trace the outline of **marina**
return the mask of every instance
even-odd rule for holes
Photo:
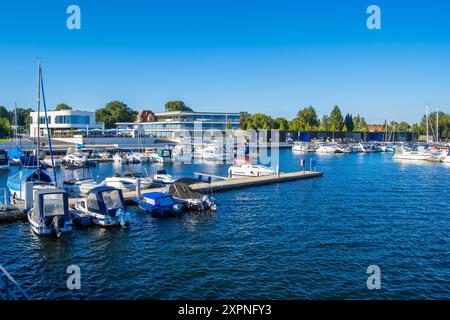
[[[116,298],[179,298],[188,297],[231,298],[243,295],[249,298],[264,298],[262,292],[281,297],[277,287],[279,283],[296,292],[295,297],[329,297],[327,286],[336,285],[332,296],[336,298],[347,295],[353,298],[366,298],[369,292],[357,290],[357,283],[348,287],[340,285],[344,279],[335,280],[336,269],[344,277],[358,277],[358,265],[364,266],[367,260],[376,261],[383,257],[388,292],[380,292],[376,296],[394,298],[402,296],[412,268],[437,268],[450,262],[441,253],[446,250],[445,233],[449,223],[442,214],[450,210],[448,203],[450,176],[447,164],[395,160],[392,153],[352,154],[299,154],[283,148],[280,152],[280,166],[284,172],[302,172],[301,161],[317,161],[317,171],[325,173],[324,177],[317,179],[304,179],[219,192],[219,188],[213,192],[219,207],[214,213],[187,214],[169,219],[154,218],[127,200],[130,213],[130,226],[126,229],[77,228],[70,234],[57,239],[36,237],[26,220],[0,224],[0,237],[4,245],[3,256],[8,270],[16,270],[14,276],[32,298],[42,297],[42,287],[49,298],[104,298],[115,292]],[[226,165],[192,164],[134,164],[117,166],[108,161],[92,169],[92,175],[98,183],[116,172],[146,170],[151,174],[163,169],[174,177],[194,177],[199,173],[210,173],[217,176],[211,184],[216,185],[229,183]],[[108,284],[103,291],[95,291],[94,283],[86,282],[82,290],[69,293],[64,287],[63,274],[46,272],[48,262],[52,269],[64,269],[74,258],[82,265],[85,273],[106,285],[108,278],[104,272],[120,274],[122,278]],[[444,297],[441,287],[446,285],[446,279],[426,274],[417,281],[416,290],[409,293],[410,297],[421,298],[425,289],[428,297]],[[1,184],[18,169],[13,167],[8,174],[1,174]],[[120,289],[128,282],[135,283],[134,288],[124,291]],[[325,265],[313,266],[318,259],[326,261],[333,271]],[[55,168],[58,180],[64,175],[63,168]],[[292,264],[300,266],[304,272],[296,272],[290,268]],[[246,291],[247,286],[261,288],[252,294]],[[325,277],[321,278],[311,277],[318,269]],[[241,285],[227,285],[229,276]],[[253,267],[266,272],[256,275],[251,272]],[[182,278],[169,276],[167,272],[177,272]],[[434,182],[432,188],[423,188],[430,180]],[[122,260],[120,252],[127,252],[127,259]],[[408,207],[408,216],[403,215],[405,203]],[[356,265],[353,270],[347,270],[346,264]],[[266,279],[263,291],[260,276]],[[203,277],[196,276],[195,272],[205,272]],[[211,276],[218,280],[203,282]],[[247,250],[245,257],[240,254],[241,250]],[[187,269],[180,269],[178,265],[187,265]],[[49,285],[58,284],[51,291]],[[16,255],[28,259],[15,259]]]

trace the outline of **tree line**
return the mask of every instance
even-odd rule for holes
[[[282,117],[272,118],[271,116],[261,113],[256,113],[252,114],[245,112],[240,112],[240,128],[244,130],[253,129],[257,130],[264,129],[268,130],[273,129],[277,129],[281,131],[313,131],[368,132],[368,125],[364,117],[359,115],[354,116],[348,113],[344,116],[339,107],[336,104],[332,109],[330,115],[326,114],[320,119],[314,107],[310,106],[299,110],[294,118],[290,120]],[[108,103],[103,107],[96,110],[96,121],[99,123],[104,123],[106,129],[115,128],[117,122],[134,122],[138,112],[134,110],[122,101],[115,100]],[[398,123],[393,121],[383,125],[388,125],[389,131],[402,132],[416,132],[422,135],[426,133],[426,116],[423,116],[420,122],[411,125],[404,121]],[[0,106],[0,137],[10,137],[12,134],[12,127],[15,122],[15,114],[14,110],[8,111],[4,106]],[[443,139],[450,139],[450,114],[439,112],[439,136]],[[30,124],[30,114],[33,110],[30,108],[17,108],[17,124],[23,128],[22,130],[26,131]],[[175,100],[169,101],[165,104],[165,112],[182,111],[194,111],[181,100]],[[434,112],[429,115],[430,127],[430,134],[434,134],[436,123],[437,114]],[[54,110],[73,110],[70,106],[65,103],[59,103]],[[226,128],[230,128],[229,124]]]
[[[359,114],[355,116],[348,113],[344,116],[339,107],[336,104],[332,109],[330,115],[326,114],[320,119],[314,107],[310,106],[299,110],[294,118],[290,120],[282,117],[274,118],[268,115],[261,113],[250,114],[247,112],[240,112],[240,128],[244,130],[253,129],[257,130],[262,129],[268,130],[272,129],[295,131],[324,131],[347,132],[365,132],[369,131],[368,124],[364,117]],[[387,126],[389,131],[400,132],[415,132],[422,135],[426,133],[426,116],[424,115],[420,122],[411,125],[404,121],[398,122],[393,121],[384,123],[383,126]],[[450,114],[439,112],[439,136],[443,139],[450,139]],[[429,114],[430,134],[434,134],[436,123],[436,112]]]

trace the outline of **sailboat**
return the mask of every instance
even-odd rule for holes
[[[44,189],[55,188],[56,178],[56,172],[53,170],[54,181],[53,183],[50,176],[46,173],[44,171],[39,164],[39,160],[37,160],[37,166],[26,167],[25,165],[18,173],[9,177],[7,183],[7,187],[14,200],[25,200],[26,197],[25,192],[25,187],[26,183],[33,183],[33,189]],[[37,140],[37,146],[35,152],[35,154],[38,158],[41,153],[40,146],[40,110],[41,88],[45,115],[45,119],[47,130],[48,143],[51,157],[53,159],[53,150],[50,135],[50,130],[48,124],[47,110],[46,106],[45,95],[42,77],[42,73],[40,61],[38,59],[38,77],[37,100],[38,123],[37,127],[38,131]],[[53,165],[54,166],[53,160],[52,160]]]

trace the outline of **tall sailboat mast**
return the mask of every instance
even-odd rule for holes
[[[438,145],[439,141],[439,110],[440,109],[436,108],[436,142]]]
[[[37,152],[36,157],[38,158],[38,162],[39,164],[40,146],[40,100],[40,89],[41,85],[40,74],[41,76],[40,67],[40,59],[38,59],[38,73],[37,92],[37,138]]]
[[[429,123],[428,108],[428,104],[426,107],[426,142],[428,145],[429,141]]]

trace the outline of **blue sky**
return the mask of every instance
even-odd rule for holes
[[[314,105],[320,114],[329,113],[334,104],[338,104],[344,113],[363,114],[370,123],[382,123],[384,119],[416,122],[424,112],[426,104],[450,113],[450,4],[444,0],[427,1],[379,0],[306,1],[220,0],[124,0],[18,1],[0,3],[0,103],[10,108],[14,97],[20,106],[35,106],[36,56],[42,57],[47,100],[51,107],[62,101],[82,110],[93,110],[114,99],[122,100],[135,110],[148,109],[161,112],[166,101],[179,98],[198,111],[235,111],[264,112],[275,116],[293,117],[299,108]],[[366,28],[366,8],[371,4],[380,5],[382,12],[382,30],[371,31]],[[67,30],[66,25],[66,9],[72,3],[81,7],[81,30]]]

